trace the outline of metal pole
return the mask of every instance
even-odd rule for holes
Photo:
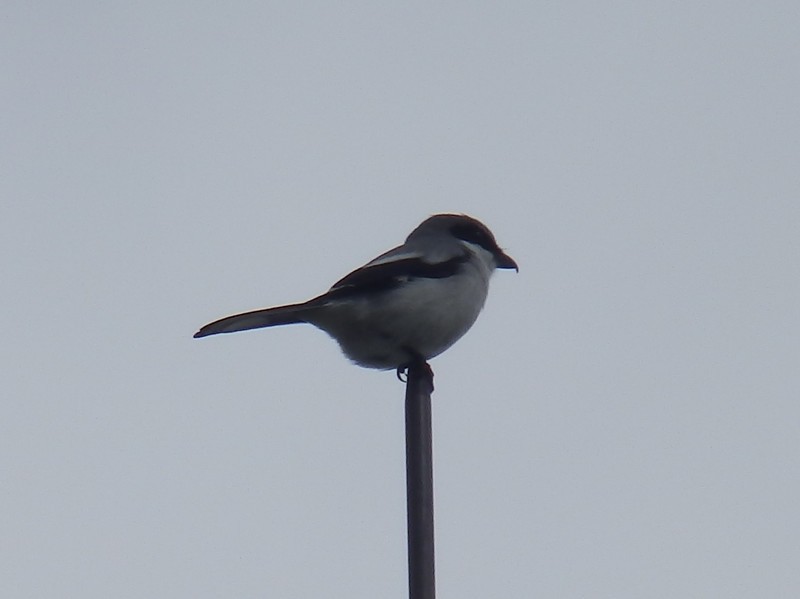
[[[411,365],[408,370],[405,403],[406,429],[407,505],[409,593],[409,599],[435,599],[434,551],[433,486],[431,396],[433,389],[433,374],[427,362],[421,361]]]

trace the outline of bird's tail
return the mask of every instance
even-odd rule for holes
[[[226,317],[203,326],[193,337],[198,338],[216,334],[227,333],[259,328],[306,322],[302,314],[312,309],[305,304],[295,304],[246,312]]]

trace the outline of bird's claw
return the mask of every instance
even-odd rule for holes
[[[407,383],[408,379],[408,365],[402,365],[397,368],[396,373],[397,379],[403,383]]]
[[[428,363],[422,357],[418,357],[406,364],[401,365],[397,368],[396,373],[397,378],[402,382],[407,384],[409,379],[409,373],[412,368],[419,368],[422,374],[423,378],[427,380],[431,391],[433,391],[433,379],[434,377],[432,369]]]

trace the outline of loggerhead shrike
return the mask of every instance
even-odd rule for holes
[[[489,228],[467,215],[439,214],[426,219],[407,238],[404,244],[379,256],[335,283],[327,292],[306,302],[252,311],[226,317],[206,325],[194,334],[195,338],[224,333],[296,323],[309,323],[323,330],[336,340],[347,357],[360,366],[378,369],[397,369],[398,374],[412,364],[435,357],[447,349],[466,333],[475,321],[486,300],[490,276],[496,268],[519,270],[515,261],[501,250]]]

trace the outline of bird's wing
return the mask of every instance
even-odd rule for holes
[[[323,297],[327,299],[336,299],[373,294],[388,291],[411,279],[418,278],[445,278],[455,274],[463,263],[469,260],[469,255],[466,249],[444,260],[434,261],[426,260],[424,256],[416,252],[403,251],[402,246],[382,255],[360,268],[350,273],[335,283]]]

